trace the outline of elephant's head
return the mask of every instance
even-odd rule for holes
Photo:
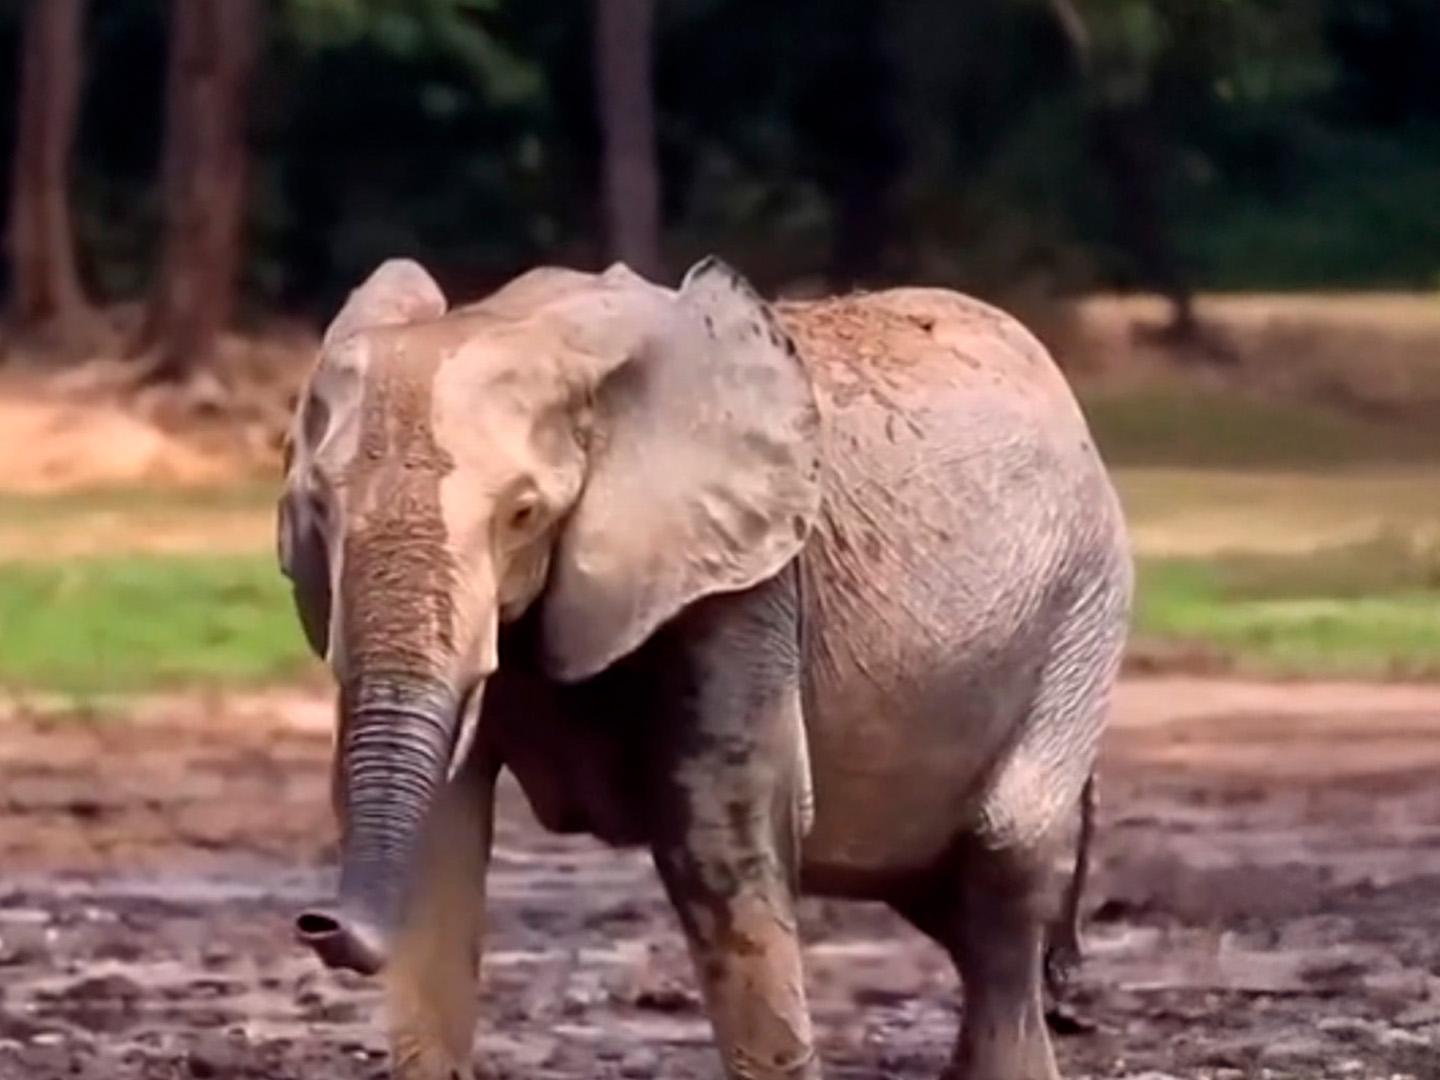
[[[409,867],[433,796],[470,750],[486,678],[496,670],[499,627],[535,606],[547,673],[566,682],[590,677],[630,652],[682,608],[706,595],[745,588],[777,572],[801,547],[818,508],[818,417],[812,389],[796,352],[765,305],[732,270],[711,259],[692,269],[677,292],[654,286],[619,265],[597,276],[549,268],[527,273],[477,305],[449,312],[437,283],[413,261],[385,262],[351,297],[328,330],[292,429],[279,527],[280,553],[310,645],[331,665],[341,691],[336,777],[344,847],[336,903],[301,915],[297,930],[329,964],[374,972],[384,964],[388,939],[403,916]]]

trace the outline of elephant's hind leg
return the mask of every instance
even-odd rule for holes
[[[428,825],[406,921],[384,975],[394,1074],[398,1080],[470,1080],[473,1074],[472,1049],[477,1010],[477,974],[482,944],[484,883],[491,845],[496,767],[476,751],[437,802]]]
[[[911,906],[905,913],[952,952],[965,988],[965,1013],[952,1072],[964,1080],[1058,1080],[1043,1005],[1047,937],[1062,950],[1050,959],[1061,960],[1072,935],[1088,865],[1093,824],[1093,770],[1111,688],[1123,647],[1126,586],[1101,579],[1079,602],[1053,642],[1026,720],[983,803],[978,829],[959,846],[953,856],[953,892]],[[1055,897],[1053,854],[1077,807],[1082,817],[1076,864],[1064,899]]]
[[[947,1080],[1059,1080],[1049,1039],[1042,998],[1042,956],[1045,934],[1046,867],[1031,852],[986,850],[978,844],[967,844],[935,878],[933,886],[895,906],[913,923],[947,949],[955,963],[964,988],[963,1019],[952,1063],[946,1073]]]

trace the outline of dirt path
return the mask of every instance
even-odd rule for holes
[[[1101,860],[1090,902],[1090,956],[1068,1004],[1088,1028],[1057,1039],[1066,1077],[1440,1077],[1440,693],[1440,688],[1241,684],[1167,678],[1125,684],[1106,755]],[[374,1078],[384,1071],[369,984],[323,973],[288,940],[289,912],[325,887],[331,829],[327,808],[328,706],[313,696],[279,694],[240,699],[156,699],[130,719],[10,713],[0,723],[0,1078]],[[495,865],[485,1021],[477,1055],[496,1077],[711,1077],[716,1070],[679,937],[642,856],[543,835],[507,788]],[[952,976],[940,955],[882,908],[808,903],[809,982],[831,1077],[933,1078],[947,1057],[954,1024]]]

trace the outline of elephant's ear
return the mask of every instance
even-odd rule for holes
[[[438,318],[448,310],[446,298],[433,277],[414,260],[393,257],[382,263],[349,297],[326,331],[322,347],[327,349],[341,343],[361,331],[387,325],[401,325]]]
[[[557,544],[543,611],[547,662],[552,675],[565,681],[589,677],[630,652],[685,606],[707,595],[746,588],[778,572],[802,547],[819,508],[819,418],[811,382],[801,360],[771,311],[740,276],[716,259],[706,259],[688,273],[678,293],[663,293],[663,303],[650,305],[629,346],[629,355],[610,372],[597,391],[589,473],[583,493]]]
[[[280,501],[278,511],[277,547],[281,570],[291,580],[293,598],[307,642],[318,657],[327,656],[331,610],[331,589],[330,572],[324,536],[317,521],[317,509],[313,497],[300,486],[290,483]]]
[[[312,462],[317,446],[332,425],[332,410],[323,389],[336,378],[326,367],[325,357],[314,373],[298,405],[295,419],[285,445],[285,480],[277,515],[277,552],[281,570],[291,581],[293,599],[307,642],[318,657],[327,658],[331,623],[332,578],[323,518],[325,512]]]

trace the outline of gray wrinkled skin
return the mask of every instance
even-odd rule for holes
[[[398,874],[407,899],[395,920],[351,914],[390,910],[361,885],[300,924],[326,962],[385,972],[397,1073],[418,1080],[468,1076],[495,775],[508,767],[545,827],[649,846],[688,938],[728,1077],[819,1077],[793,909],[798,892],[887,901],[952,954],[967,1003],[951,1073],[969,1080],[1055,1080],[1040,994],[1048,964],[1072,964],[1093,807],[1090,780],[1128,618],[1132,574],[1119,506],[1074,400],[1042,346],[1003,313],[945,290],[908,289],[770,309],[730,270],[709,261],[671,293],[616,267],[601,277],[538,270],[477,305],[445,314],[444,298],[414,263],[385,264],[346,304],[297,415],[280,544],[307,630],[351,695],[399,673],[483,706],[427,728],[427,751],[399,750],[394,777],[336,762],[348,881]],[[1069,875],[1054,872],[1078,825],[1079,849]],[[435,738],[450,739],[452,767],[433,761]],[[424,828],[411,824],[416,799],[433,800]]]

